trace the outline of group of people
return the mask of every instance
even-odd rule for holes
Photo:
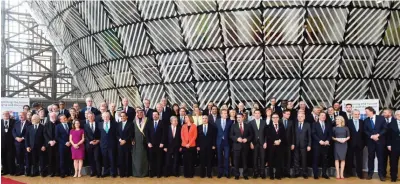
[[[225,177],[239,179],[240,175],[239,168],[243,168],[242,175],[245,180],[249,178],[248,167],[252,167],[252,178],[266,178],[265,168],[268,167],[270,179],[280,179],[284,177],[301,177],[308,178],[307,167],[312,167],[314,179],[322,178],[329,179],[327,168],[334,165],[336,169],[336,178],[341,179],[352,176],[352,171],[355,166],[357,178],[363,179],[362,167],[363,149],[368,147],[368,180],[373,178],[375,154],[378,159],[378,173],[380,180],[385,181],[388,157],[390,157],[391,182],[397,181],[398,163],[400,152],[400,111],[395,111],[395,118],[391,109],[383,109],[383,116],[377,114],[372,107],[365,108],[366,118],[360,120],[360,111],[352,109],[352,104],[346,104],[346,111],[341,111],[339,102],[328,108],[314,107],[311,111],[303,101],[299,102],[299,109],[294,109],[292,101],[282,100],[279,107],[276,99],[272,98],[268,106],[263,111],[258,104],[253,104],[252,109],[246,109],[244,103],[239,103],[236,109],[229,108],[225,103],[220,109],[211,101],[202,111],[198,104],[194,104],[191,111],[183,104],[174,104],[170,107],[166,98],[155,105],[156,109],[150,109],[150,100],[144,100],[143,106],[134,108],[130,106],[127,98],[122,99],[122,106],[117,109],[115,104],[101,103],[99,109],[93,107],[93,99],[86,98],[86,107],[81,109],[76,102],[70,109],[65,109],[65,102],[61,101],[45,109],[38,103],[33,104],[34,110],[25,105],[18,117],[10,117],[10,112],[5,111],[1,120],[2,174],[37,176],[81,177],[81,169],[84,164],[90,165],[90,177],[123,176],[145,177],[180,176],[179,167],[183,164],[183,175],[187,178],[194,178],[194,167],[199,165],[201,177],[212,177],[212,167],[218,166],[218,178]],[[289,171],[293,167],[294,175]],[[320,174],[318,167],[323,167]]]

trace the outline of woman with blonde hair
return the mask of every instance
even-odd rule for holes
[[[332,139],[335,141],[334,150],[335,165],[336,171],[336,178],[339,179],[344,179],[343,172],[344,172],[346,155],[347,153],[347,142],[350,138],[350,133],[348,127],[345,126],[345,121],[343,117],[338,115],[335,119],[336,125],[337,126],[333,128],[333,135]]]

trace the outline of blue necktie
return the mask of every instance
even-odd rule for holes
[[[207,129],[205,124],[204,126],[204,133],[205,137],[207,133]]]
[[[370,121],[372,129],[376,128],[374,126],[374,124],[373,119],[370,119]]]
[[[159,122],[155,122],[154,128],[156,132],[157,129],[158,123]]]

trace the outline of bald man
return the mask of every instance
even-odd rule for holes
[[[27,127],[26,138],[25,142],[26,150],[28,154],[29,163],[29,167],[25,170],[27,170],[27,175],[34,177],[39,175],[39,162],[40,164],[41,175],[44,177],[44,154],[46,150],[45,144],[44,131],[44,127],[40,122],[40,117],[36,114],[32,116],[32,126]],[[31,168],[33,169],[31,174]]]

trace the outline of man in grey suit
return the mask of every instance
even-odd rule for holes
[[[259,174],[264,180],[265,178],[265,171],[264,167],[265,159],[265,150],[267,146],[266,139],[266,124],[265,120],[261,120],[261,111],[257,109],[257,110],[254,111],[254,119],[251,121],[249,123],[254,135],[254,137],[250,144],[250,147],[253,151],[253,178],[257,178]],[[260,159],[257,158],[260,157]]]
[[[295,137],[294,159],[294,165],[295,177],[299,177],[300,175],[299,169],[300,165],[300,161],[301,162],[302,174],[305,179],[309,178],[308,177],[307,172],[307,154],[311,149],[311,132],[310,123],[306,123],[304,122],[305,118],[305,114],[303,113],[299,113],[298,116],[298,121],[295,126],[296,126]]]
[[[286,177],[290,178],[290,171],[292,158],[291,153],[294,150],[295,146],[295,129],[294,124],[292,120],[290,120],[290,114],[291,114],[290,110],[284,110],[283,112],[283,116],[281,120],[281,122],[284,126],[286,134],[286,137],[287,141],[285,145],[282,146],[284,146],[283,150],[284,157],[283,162],[284,160],[283,171],[283,176]]]

